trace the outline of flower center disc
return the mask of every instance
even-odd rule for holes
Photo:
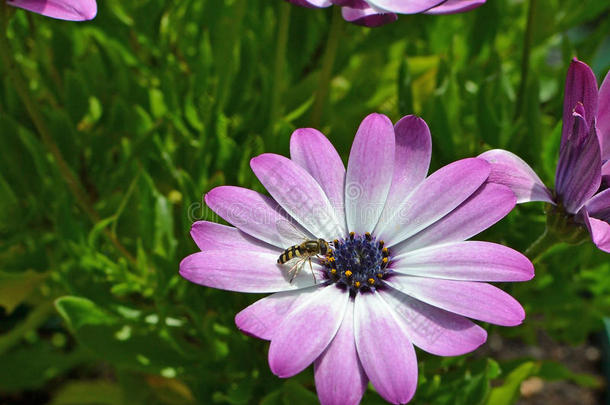
[[[354,294],[360,291],[373,291],[381,285],[383,279],[391,272],[387,267],[389,260],[389,253],[382,240],[378,241],[369,232],[362,235],[357,235],[352,231],[346,239],[335,239],[325,261],[327,278],[341,287],[348,288]]]

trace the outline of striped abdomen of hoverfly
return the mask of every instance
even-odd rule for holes
[[[280,264],[284,264],[296,257],[301,257],[304,252],[304,251],[301,250],[301,245],[294,245],[284,250],[284,251],[279,257],[277,263]]]
[[[316,240],[309,240],[304,242],[299,245],[294,245],[286,249],[280,256],[277,261],[278,264],[284,264],[293,259],[305,255],[310,256],[314,256],[320,254],[325,255],[328,250],[328,243],[322,239]]]

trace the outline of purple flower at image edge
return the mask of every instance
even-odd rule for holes
[[[58,19],[74,21],[83,21],[93,19],[97,13],[97,5],[95,0],[6,0],[7,4],[50,17]]]
[[[610,252],[610,74],[607,74],[599,90],[595,76],[587,64],[574,59],[569,67],[565,87],[562,134],[559,157],[555,181],[555,194],[550,191],[531,168],[521,159],[508,151],[500,150],[492,150],[479,155],[493,164],[490,180],[508,186],[517,194],[518,202],[543,201],[555,205],[570,218],[588,230],[595,245],[603,251]]]
[[[487,0],[286,0],[302,7],[319,8],[328,7],[334,5],[342,7],[342,15],[345,20],[357,24],[372,27],[383,25],[397,20],[397,14],[415,14],[419,13],[434,14],[450,14],[464,12],[471,10],[484,4]]]
[[[508,187],[487,182],[491,165],[483,159],[471,158],[454,162],[427,176],[431,154],[431,138],[427,123],[415,116],[404,117],[394,126],[385,115],[371,114],[362,121],[351,148],[347,169],[330,141],[316,129],[297,129],[290,141],[290,159],[276,154],[263,154],[251,160],[251,168],[272,197],[242,187],[218,186],[204,196],[210,209],[235,227],[203,221],[194,223],[190,233],[201,251],[184,258],[180,265],[180,274],[189,281],[209,287],[249,293],[273,293],[236,314],[236,326],[245,333],[271,342],[268,357],[272,372],[282,378],[294,376],[313,363],[316,387],[321,404],[358,404],[369,380],[381,396],[391,403],[406,403],[413,397],[417,384],[418,368],[413,344],[434,355],[453,356],[471,352],[486,341],[486,331],[468,318],[505,326],[519,325],[526,316],[521,305],[508,294],[487,282],[529,281],[534,275],[533,265],[523,254],[499,244],[465,240],[483,231],[508,214],[516,204],[515,195]],[[304,239],[329,241],[330,253],[305,264],[292,282],[288,273],[292,262],[282,265],[275,262],[286,248],[302,243]]]

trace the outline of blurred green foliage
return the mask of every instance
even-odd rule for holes
[[[311,368],[288,381],[273,377],[266,362],[266,343],[240,334],[232,322],[235,313],[260,297],[214,290],[192,285],[177,276],[179,260],[197,249],[187,233],[193,220],[220,220],[202,203],[202,195],[219,184],[233,184],[262,190],[249,169],[249,159],[265,150],[288,155],[289,136],[295,128],[314,125],[310,118],[333,11],[297,8],[278,0],[100,0],[98,18],[88,23],[65,23],[17,10],[6,31],[11,53],[50,135],[86,195],[79,202],[23,103],[4,63],[0,69],[0,392],[20,403],[82,404],[119,403],[174,404],[213,403],[308,404],[317,402]],[[450,16],[401,16],[397,23],[372,30],[344,23],[320,127],[346,160],[355,130],[364,116],[377,110],[395,120],[411,112],[422,116],[431,127],[434,148],[433,168],[498,146],[522,155],[552,187],[560,133],[563,82],[570,57],[577,56],[592,66],[600,80],[610,66],[610,3],[596,0],[549,0],[533,2],[530,63],[524,89],[519,91],[529,1],[491,0],[475,12]],[[610,311],[610,265],[607,257],[588,243],[578,246],[559,246],[537,263],[537,278],[525,284],[503,286],[523,303],[529,316],[522,326],[490,329],[534,345],[541,330],[561,342],[578,344],[603,327],[602,316]],[[535,375],[547,379],[566,379],[589,387],[597,384],[588,376],[575,374],[564,365],[521,358],[508,363],[471,355],[457,358],[439,358],[420,352],[420,385],[413,404],[513,404],[518,397],[520,381]],[[500,242],[523,251],[545,228],[541,204],[523,205],[479,238]],[[364,404],[384,403],[372,389],[364,396]],[[93,216],[83,210],[83,203],[94,210]]]

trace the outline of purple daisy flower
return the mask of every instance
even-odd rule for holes
[[[404,117],[394,126],[385,115],[371,114],[363,120],[356,134],[346,170],[335,148],[323,134],[311,128],[295,130],[290,143],[291,159],[275,154],[264,154],[250,160],[253,171],[272,197],[241,187],[220,186],[205,195],[207,205],[236,228],[204,221],[195,223],[190,232],[201,251],[185,258],[180,265],[180,274],[189,281],[209,287],[252,293],[275,293],[242,310],[236,317],[237,328],[250,335],[270,341],[269,364],[273,373],[282,378],[293,376],[313,363],[316,385],[321,404],[358,404],[369,380],[383,398],[392,403],[406,403],[413,397],[417,384],[418,368],[413,344],[435,355],[453,356],[471,352],[486,341],[486,331],[468,318],[505,326],[519,325],[526,314],[515,298],[485,282],[526,281],[534,276],[533,266],[525,256],[507,247],[489,242],[465,241],[503,218],[516,204],[515,194],[506,186],[487,183],[491,164],[480,158],[464,159],[445,166],[426,178],[430,162],[431,138],[426,122],[415,116]],[[307,263],[291,282],[289,266],[276,263],[288,247],[302,243],[299,233],[312,241],[328,241],[328,253]],[[297,230],[292,238],[281,230],[286,224]]]
[[[301,6],[313,8],[321,8],[334,5],[342,7],[342,15],[345,20],[357,24],[372,27],[383,25],[397,20],[397,14],[414,14],[418,13],[437,14],[450,14],[468,11],[484,4],[486,0],[287,0],[290,2]]]
[[[550,203],[558,207],[551,213],[562,215],[577,225],[586,227],[597,247],[606,252],[610,252],[610,75],[607,74],[598,93],[597,82],[595,76],[587,64],[573,59],[568,71],[565,88],[561,145],[555,180],[555,194],[548,189],[532,169],[522,159],[507,151],[494,149],[479,156],[493,163],[490,180],[508,186],[517,194],[518,202],[541,201]]]
[[[78,21],[91,20],[96,16],[97,12],[96,0],[7,0],[7,4],[50,17],[63,20]]]

